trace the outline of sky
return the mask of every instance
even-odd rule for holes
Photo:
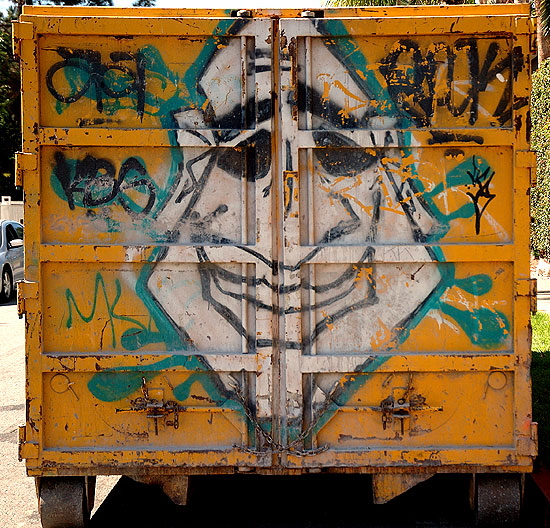
[[[231,9],[252,8],[295,8],[298,4],[296,0],[206,0],[187,2],[184,0],[157,0],[156,7],[167,8],[180,8],[191,7]],[[300,0],[301,6],[305,8],[317,8],[322,6],[322,0]],[[131,7],[133,0],[114,0],[115,7]],[[0,0],[0,10],[4,11],[10,4],[9,0]]]

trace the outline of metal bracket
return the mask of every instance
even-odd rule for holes
[[[39,450],[37,442],[31,442],[27,441],[27,430],[26,426],[20,426],[18,432],[18,458],[20,462],[26,459],[34,459],[38,458]]]
[[[27,312],[27,301],[38,301],[38,283],[36,282],[22,281],[18,283],[17,294],[17,305],[18,315],[21,319]]]
[[[532,187],[536,185],[536,168],[537,160],[535,151],[515,151],[515,166],[518,168],[525,168],[530,169],[529,181],[529,185]]]
[[[17,152],[15,155],[16,170],[15,183],[16,186],[23,187],[24,183],[24,173],[27,171],[32,171],[37,170],[38,166],[38,157],[36,153],[29,153]]]
[[[530,297],[530,309],[531,313],[536,313],[537,309],[537,278],[527,278],[525,279],[516,279],[515,284],[515,288],[516,296],[523,297]]]
[[[21,45],[23,40],[31,40],[35,38],[35,31],[34,24],[30,22],[12,22],[12,46],[13,54],[16,59],[21,59]]]

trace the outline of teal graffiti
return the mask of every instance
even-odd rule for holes
[[[455,321],[464,332],[473,345],[488,350],[499,348],[509,338],[510,324],[506,315],[499,311],[482,307],[469,310],[460,310],[442,300],[445,292],[455,287],[473,295],[477,298],[490,292],[493,286],[493,281],[487,274],[479,274],[464,278],[456,278],[456,265],[443,260],[443,251],[438,247],[432,247],[434,258],[439,258],[438,268],[441,278],[439,282],[426,299],[415,311],[397,325],[394,337],[388,349],[395,348],[403,344],[409,337],[412,330],[432,311],[440,311]]]
[[[474,217],[476,222],[476,234],[479,234],[481,217],[489,204],[495,196],[489,192],[488,187],[494,175],[494,171],[486,160],[478,156],[472,156],[459,164],[447,173],[445,181],[438,184],[432,190],[427,190],[420,179],[415,178],[415,184],[431,212],[438,222],[437,226],[427,237],[428,242],[438,241],[447,235],[451,228],[451,222],[458,219],[466,219]],[[435,198],[448,190],[462,188],[464,192],[472,201],[461,206],[453,212],[443,213],[436,204]],[[482,197],[486,197],[486,203],[479,205]]]
[[[67,294],[71,324],[73,308],[83,321],[91,322],[100,290],[108,308],[113,345],[116,346],[114,320],[121,319],[133,324],[120,335],[120,343],[125,350],[136,351],[148,345],[160,343],[171,356],[150,364],[120,367],[95,374],[87,386],[98,400],[113,402],[127,397],[140,389],[144,375],[148,381],[167,369],[181,369],[190,373],[186,381],[173,388],[174,397],[183,402],[190,397],[193,384],[198,383],[204,388],[213,405],[231,406],[244,412],[241,406],[216,379],[216,375],[205,372],[209,367],[197,354],[190,337],[170,317],[149,289],[148,282],[156,264],[164,258],[166,247],[157,247],[137,278],[136,293],[145,305],[156,328],[156,332],[135,320],[117,315],[115,309],[120,297],[120,284],[116,283],[115,299],[109,298],[102,278],[96,280],[92,313],[86,316],[79,310],[72,294]],[[159,82],[161,89],[157,94],[144,90],[141,103],[139,92],[130,90],[130,80],[121,73],[108,72],[104,81],[107,89],[100,94],[96,85],[89,87],[85,96],[92,100],[102,99],[102,111],[108,116],[124,110],[142,110],[143,114],[156,117],[167,131],[171,146],[171,165],[164,188],[156,187],[158,199],[142,224],[145,230],[162,210],[170,195],[184,159],[175,132],[174,113],[186,109],[200,109],[206,101],[205,96],[198,88],[197,80],[216,51],[219,38],[214,36],[206,40],[202,53],[185,74],[179,75],[167,66],[158,50],[152,46],[145,46],[139,50],[141,65],[147,78]],[[346,380],[317,421],[314,432],[318,432],[350,398],[382,364],[392,357],[389,353],[404,343],[430,311],[437,310],[456,321],[474,345],[486,350],[500,346],[509,336],[509,322],[502,312],[485,308],[461,310],[442,301],[445,292],[454,286],[475,296],[483,296],[492,289],[493,283],[489,276],[482,274],[459,279],[454,264],[446,262],[441,247],[431,246],[430,253],[441,275],[441,280],[428,297],[409,317],[398,325],[394,338],[385,355],[374,356],[358,368],[357,376]],[[486,204],[476,208],[475,200],[449,213],[443,213],[436,205],[436,196],[450,188],[469,186],[486,191],[492,177],[490,165],[480,157],[472,157],[456,167],[447,174],[445,182],[428,191],[424,188],[413,167],[411,181],[420,192],[428,210],[437,221],[437,228],[426,236],[425,243],[437,243],[448,233],[453,220],[472,217],[483,213]],[[397,118],[396,128],[407,128],[413,121],[394,104],[386,89],[379,83],[358,46],[348,35],[347,28],[340,20],[316,21],[327,37],[326,46],[353,72],[364,72],[356,80],[373,99],[384,102],[379,108],[379,114]],[[67,68],[64,73],[74,91],[82,91],[87,82],[82,68]],[[215,35],[227,34],[233,22],[227,20],[218,26]],[[400,133],[406,145],[411,145],[412,133],[405,131]],[[62,112],[72,103],[58,102],[58,111]],[[65,200],[62,186],[57,184],[54,191]],[[109,97],[109,93],[124,93],[124,97]],[[80,208],[86,206],[77,199],[74,204]],[[75,167],[76,161],[70,159],[71,167]],[[112,230],[121,228],[113,223]]]
[[[164,373],[169,369],[180,368],[190,373],[186,381],[174,387],[173,393],[177,400],[184,401],[190,397],[191,387],[194,383],[199,383],[207,393],[209,401],[218,406],[232,406],[228,395],[214,380],[212,375],[204,371],[205,366],[199,362],[197,356],[173,355],[153,363],[145,365],[118,367],[95,374],[88,384],[89,389],[95,397],[103,401],[110,402],[117,401],[129,396],[142,388],[144,376],[148,382],[154,380],[159,374]]]
[[[113,348],[117,346],[117,341],[114,321],[118,320],[128,322],[134,324],[139,328],[139,332],[152,334],[147,327],[135,319],[115,313],[116,305],[119,303],[122,292],[121,284],[119,279],[115,279],[114,283],[115,287],[114,299],[110,297],[103,277],[101,273],[97,273],[95,278],[92,304],[89,315],[86,315],[79,306],[71,289],[67,287],[65,294],[68,307],[68,315],[66,324],[67,328],[72,328],[74,313],[85,323],[89,323],[94,319],[98,306],[98,301],[100,298],[104,301],[108,316],[108,320],[111,331],[111,342]],[[128,342],[129,336],[123,336],[123,341]]]
[[[447,235],[451,228],[451,222],[457,219],[475,218],[476,234],[480,232],[480,220],[488,205],[496,197],[488,189],[495,172],[486,160],[478,156],[472,156],[446,173],[446,180],[428,191],[418,176],[416,167],[412,165],[410,181],[412,187],[420,196],[424,206],[436,220],[434,229],[425,235],[424,243],[432,243],[439,241]],[[456,287],[477,296],[490,292],[493,283],[488,275],[479,275],[465,279],[456,279],[454,263],[445,263],[444,252],[434,245],[429,250],[434,261],[438,262],[438,269],[442,278],[436,288],[414,313],[398,325],[393,342],[395,347],[404,343],[412,331],[431,310],[438,310],[456,321],[474,345],[487,349],[493,349],[501,345],[509,336],[509,321],[503,313],[483,308],[476,308],[471,311],[456,309],[440,300],[447,290]],[[380,84],[360,47],[349,35],[348,29],[341,20],[320,20],[315,22],[318,28],[327,38],[325,44],[348,68],[349,74],[360,87],[375,100],[384,102],[377,109],[377,113],[398,119],[395,129],[412,127],[413,121],[405,111],[395,105],[386,87]],[[448,213],[441,212],[435,199],[446,190],[462,188],[471,201]],[[401,131],[402,140],[405,145],[411,145],[412,131]],[[413,153],[411,147],[405,147],[402,154],[407,157]]]
[[[148,380],[152,380],[166,369],[179,368],[188,371],[202,372],[203,375],[196,374],[192,379],[201,383],[211,401],[225,407],[239,409],[244,413],[241,404],[231,400],[227,392],[220,383],[216,381],[213,375],[203,372],[209,368],[202,357],[195,354],[196,350],[189,336],[175,324],[150,292],[147,285],[156,262],[162,258],[166,248],[155,248],[141,271],[136,284],[136,294],[142,300],[158,331],[154,332],[142,324],[129,318],[124,319],[136,325],[125,330],[121,339],[121,345],[127,350],[136,351],[147,344],[161,343],[166,351],[175,353],[172,356],[154,363],[145,365],[119,367],[95,374],[88,383],[89,390],[100,401],[114,401],[122,399],[140,389],[146,371]],[[174,396],[181,400],[188,392],[189,380],[173,388]],[[111,303],[113,311],[116,303]],[[116,296],[117,303],[120,295]],[[94,317],[91,315],[88,322]]]
[[[499,311],[481,307],[471,311],[467,310],[461,310],[453,306],[446,303],[440,303],[439,308],[443,313],[454,319],[468,336],[473,344],[485,349],[492,349],[507,338],[509,334],[509,324],[505,315]]]
[[[421,197],[424,206],[430,213],[436,222],[433,231],[425,235],[425,243],[439,242],[450,230],[452,220],[476,217],[476,230],[479,231],[479,219],[494,196],[487,189],[495,172],[486,160],[478,156],[472,156],[447,173],[445,182],[440,183],[431,190],[427,190],[418,176],[416,167],[412,165],[410,181],[412,186]],[[398,346],[405,342],[410,333],[431,310],[440,310],[456,321],[467,335],[473,344],[488,349],[497,347],[508,337],[509,323],[505,315],[500,312],[483,309],[475,309],[471,312],[456,310],[441,301],[441,297],[449,289],[455,286],[476,295],[483,295],[492,289],[492,280],[487,275],[479,275],[466,279],[456,279],[454,263],[445,263],[444,252],[436,246],[429,248],[433,260],[440,263],[438,269],[442,278],[438,285],[421,306],[408,318],[399,324],[394,336],[394,346]],[[349,36],[349,32],[344,23],[338,20],[320,20],[315,22],[320,32],[328,37],[325,44],[348,68],[349,73],[365,94],[369,94],[373,99],[385,103],[377,108],[377,113],[398,119],[395,129],[410,127],[414,122],[405,111],[395,105],[386,88],[380,84],[359,45]],[[461,187],[472,201],[449,213],[443,213],[436,204],[436,197],[447,190]],[[402,140],[406,146],[412,144],[412,131],[402,131]],[[413,153],[411,147],[404,147],[403,156],[408,156]],[[480,205],[478,199],[487,197],[487,203]],[[479,332],[478,325],[482,325],[483,331]]]
[[[345,406],[355,392],[365,385],[369,379],[369,375],[375,372],[393,356],[390,355],[379,355],[369,357],[355,372],[344,379],[331,394],[327,399],[323,409],[319,413],[312,428],[309,438],[319,433],[339,410],[341,408]],[[300,431],[290,433],[295,438]]]
[[[109,232],[120,230],[120,222],[109,215],[97,215],[95,211],[101,208],[110,206],[115,203],[119,204],[127,214],[136,220],[146,217],[154,205],[159,193],[159,188],[149,175],[144,160],[138,157],[130,157],[122,162],[117,175],[117,170],[113,163],[107,159],[97,158],[89,154],[83,159],[76,159],[66,158],[63,152],[55,152],[55,159],[56,163],[51,176],[51,185],[55,193],[68,203],[70,209],[77,207],[87,209],[87,214],[91,222],[98,219],[105,223]]]
[[[184,160],[182,149],[178,146],[176,125],[173,114],[188,109],[201,109],[208,101],[198,84],[198,80],[212,58],[224,36],[230,33],[235,22],[230,19],[219,21],[211,36],[205,39],[204,45],[199,55],[187,71],[181,74],[173,70],[167,65],[158,49],[150,45],[143,46],[130,57],[117,56],[125,65],[123,69],[111,69],[104,72],[101,83],[91,82],[89,77],[94,72],[91,64],[102,63],[99,54],[90,50],[82,50],[79,57],[71,57],[71,66],[60,64],[67,82],[70,87],[70,93],[96,101],[101,100],[100,112],[110,116],[120,111],[133,109],[142,114],[158,118],[162,128],[166,130],[171,147],[170,152],[171,161],[164,187],[155,187],[156,199],[151,210],[142,221],[142,228],[153,241],[165,242],[165,234],[154,229],[152,223],[171,196]],[[133,84],[137,74],[130,75],[130,66],[135,60],[137,69],[142,72],[143,82],[141,92]],[[66,101],[57,101],[57,112],[62,113],[75,101],[68,96]],[[51,178],[56,192],[63,200],[67,199],[55,181],[55,173]],[[123,228],[116,222],[108,220],[110,229],[115,232]],[[148,90],[152,84],[161,89],[154,92]],[[65,58],[66,52],[61,49],[57,51]],[[83,203],[77,206],[84,207]]]

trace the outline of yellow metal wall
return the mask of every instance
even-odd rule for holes
[[[529,150],[529,84],[532,32],[527,5],[325,9],[322,17],[299,11],[256,11],[247,19],[228,11],[27,7],[15,27],[15,48],[22,65],[24,146],[17,162],[25,190],[26,282],[21,289],[20,309],[27,314],[27,424],[21,436],[21,451],[31,474],[129,472],[144,464],[154,470],[219,471],[239,465],[288,472],[317,467],[354,470],[529,471],[535,448],[530,399],[530,309],[528,193],[533,159]]]

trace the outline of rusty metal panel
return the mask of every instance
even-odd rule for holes
[[[192,466],[268,465],[270,457],[260,451],[253,421],[270,429],[272,381],[272,324],[271,315],[273,281],[271,179],[271,20],[208,19],[174,22],[128,20],[136,35],[117,37],[120,21],[98,17],[88,20],[86,36],[82,37],[82,20],[59,18],[36,21],[36,38],[23,44],[22,56],[32,49],[37,61],[29,67],[37,78],[38,98],[33,110],[37,119],[25,145],[38,151],[38,168],[24,175],[30,191],[39,195],[34,246],[29,251],[36,262],[40,301],[39,320],[40,335],[28,341],[29,355],[36,359],[36,370],[30,371],[40,408],[28,436],[36,435],[41,449],[39,459],[90,467],[91,452],[104,452],[94,463],[109,466],[120,448],[134,454],[125,465],[136,465],[136,451],[151,450],[164,465],[183,465],[191,453],[197,453]]]
[[[513,282],[528,275],[528,217],[517,217],[523,157],[515,163],[516,151],[524,149],[527,100],[522,82],[529,69],[529,41],[515,34],[516,19],[484,19],[482,38],[468,18],[397,19],[390,18],[281,20],[281,56],[289,63],[282,81],[283,91],[282,132],[285,172],[284,231],[286,332],[285,375],[288,442],[302,439],[306,449],[325,452],[310,458],[288,456],[288,466],[332,465],[373,466],[409,465],[404,450],[428,466],[473,463],[475,449],[484,449],[481,465],[529,465],[519,446],[521,437],[529,437],[529,413],[519,418],[515,411],[529,400],[528,371],[519,357],[528,357],[529,349],[516,331],[528,322],[528,313]]]
[[[31,474],[132,472],[145,465],[154,471],[224,471],[244,465],[266,472],[297,472],[320,467],[358,471],[477,468],[528,471],[534,451],[530,413],[528,199],[531,165],[528,141],[530,28],[527,8],[520,5],[383,9],[253,11],[248,19],[224,10],[141,10],[26,7],[14,35],[23,70],[24,142],[18,174],[26,189],[26,278],[18,306],[27,316],[28,412],[20,450]]]

